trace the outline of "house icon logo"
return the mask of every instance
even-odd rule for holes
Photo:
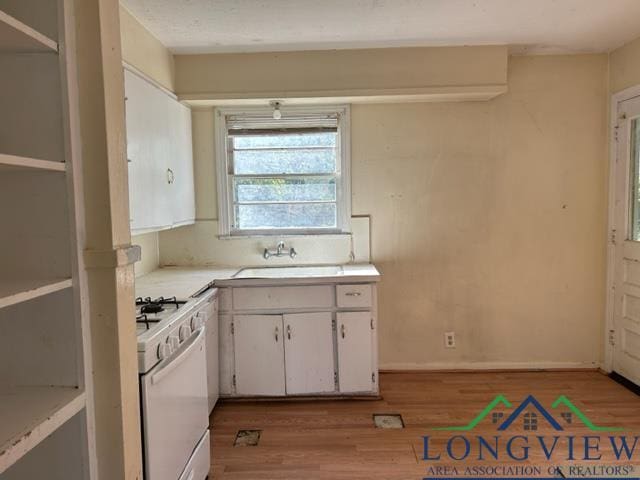
[[[513,404],[503,395],[498,395],[472,420],[466,425],[434,428],[434,430],[445,431],[472,431],[482,421],[489,416],[498,431],[505,431],[514,426],[521,417],[524,431],[537,431],[539,426],[544,423],[556,431],[564,431],[566,427],[578,421],[592,431],[599,432],[624,430],[618,427],[597,426],[579,409],[573,404],[567,396],[561,395],[550,405],[550,409],[545,408],[533,395],[529,395],[509,414],[495,410],[499,407],[514,408]],[[560,408],[564,409],[556,417],[550,412],[557,413]]]

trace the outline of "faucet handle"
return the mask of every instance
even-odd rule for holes
[[[289,253],[290,258],[295,258],[297,254],[296,250],[292,247],[291,246]]]
[[[265,248],[263,254],[264,259],[269,259],[271,255],[271,254],[268,249],[269,248]]]

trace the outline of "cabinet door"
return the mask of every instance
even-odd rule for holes
[[[285,394],[284,351],[282,320],[282,315],[236,315],[233,320],[235,356],[236,395],[263,395],[276,396]]]
[[[129,209],[131,228],[135,230],[144,228],[148,213],[145,209],[152,201],[148,198],[151,191],[136,187],[142,180],[151,167],[150,163],[151,157],[146,140],[148,125],[145,118],[145,110],[146,92],[140,78],[125,70],[124,74],[126,98],[125,104],[126,114],[126,126],[129,191]]]
[[[168,184],[167,174],[169,154],[168,96],[135,74],[125,70],[126,116],[127,148],[127,157],[129,168],[129,190],[131,227],[133,231],[157,230],[171,225],[170,203],[167,192]]]
[[[332,319],[332,313],[322,312],[284,315],[286,389],[287,394],[305,394],[331,392],[335,391],[334,372],[334,357]]]
[[[373,361],[371,318],[371,312],[337,313],[338,360],[339,370],[339,384],[340,392],[371,392],[374,387],[372,376],[374,370]]]
[[[191,110],[179,102],[169,98],[169,116],[171,140],[171,156],[169,166],[172,178],[170,187],[171,193],[172,224],[177,226],[195,222],[195,197],[191,125]]]

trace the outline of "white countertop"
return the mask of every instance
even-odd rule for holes
[[[194,295],[207,286],[218,280],[230,278],[240,270],[240,268],[234,267],[163,267],[143,276],[136,278],[135,285],[136,297],[147,297],[156,298],[161,296],[168,297],[176,296],[179,299],[186,299]]]
[[[187,299],[208,286],[215,284],[231,285],[229,280],[242,285],[270,283],[284,281],[288,282],[305,283],[323,281],[377,281],[381,276],[373,264],[350,264],[342,266],[342,274],[334,275],[292,278],[286,275],[282,277],[272,276],[268,278],[254,278],[232,279],[243,267],[163,267],[143,276],[137,278],[135,286],[136,297],[149,297],[156,298],[161,296],[168,297],[175,296],[179,299]]]

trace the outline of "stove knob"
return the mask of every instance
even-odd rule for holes
[[[194,331],[201,327],[201,320],[198,315],[196,315],[192,317],[190,322],[191,326],[191,330]]]
[[[171,355],[171,348],[169,344],[167,343],[161,343],[158,347],[158,358],[159,360],[163,360],[169,356]]]
[[[192,331],[190,326],[188,325],[182,325],[179,330],[179,336],[180,342],[184,342],[191,334]]]
[[[179,348],[180,341],[178,336],[172,335],[167,339],[167,343],[170,345],[171,351],[172,352],[173,352]]]

